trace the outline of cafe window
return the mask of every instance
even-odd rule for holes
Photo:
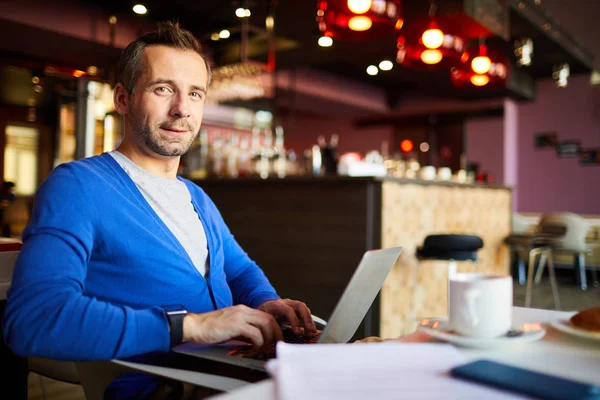
[[[6,144],[4,154],[4,181],[15,182],[15,194],[25,196],[34,194],[37,187],[38,161],[37,157],[39,132],[37,128],[10,125],[6,127]]]

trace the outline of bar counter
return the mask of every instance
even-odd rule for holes
[[[415,257],[416,249],[430,233],[459,233],[479,235],[484,241],[484,247],[479,253],[480,261],[477,267],[479,271],[501,274],[509,274],[509,254],[502,244],[504,237],[510,233],[511,189],[503,186],[470,184],[390,178],[313,177],[289,177],[282,179],[211,179],[195,181],[214,201],[239,243],[263,269],[281,296],[304,300],[316,316],[328,318],[364,252],[370,249],[402,246],[404,251],[385,282],[381,292],[355,337],[374,335],[396,337],[412,330],[409,317],[417,261]],[[445,315],[447,306],[447,261],[422,261],[419,268],[416,301],[416,314],[421,317]],[[458,263],[458,271],[471,271],[475,267],[469,263]]]

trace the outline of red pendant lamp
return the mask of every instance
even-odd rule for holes
[[[456,30],[441,18],[435,16],[436,8],[436,3],[432,1],[430,7],[429,16],[426,20],[420,19],[413,20],[406,24],[401,35],[398,39],[397,44],[398,48],[397,55],[397,62],[402,65],[409,67],[451,67],[460,59],[465,47],[465,41],[462,37],[455,33]]]
[[[475,89],[482,88],[487,88],[492,89],[505,86],[508,79],[509,69],[509,65],[507,59],[501,53],[488,48],[481,39],[479,45],[464,52],[459,63],[451,69],[450,73],[452,82],[456,87],[463,88],[471,88]]]
[[[401,7],[401,0],[318,0],[317,5],[317,20],[320,31],[326,36],[341,40],[360,41],[372,40],[381,37],[390,36],[402,28],[403,22]]]

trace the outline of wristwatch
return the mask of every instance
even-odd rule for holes
[[[173,347],[177,345],[182,343],[183,339],[183,320],[188,311],[185,310],[178,310],[174,311],[165,311],[169,323],[170,331],[170,347]]]

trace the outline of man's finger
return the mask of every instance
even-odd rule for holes
[[[240,328],[240,335],[247,338],[251,340],[254,346],[258,348],[264,346],[264,341],[263,336],[260,329],[253,325],[248,323],[244,323]]]
[[[306,305],[305,303],[298,301],[294,301],[291,305],[294,309],[297,314],[301,316],[305,330],[311,331],[315,331],[316,327],[312,319],[311,311]]]
[[[290,324],[295,334],[300,334],[300,325],[299,320],[293,307],[289,305],[284,301],[277,304],[278,310],[278,314],[284,315]]]

